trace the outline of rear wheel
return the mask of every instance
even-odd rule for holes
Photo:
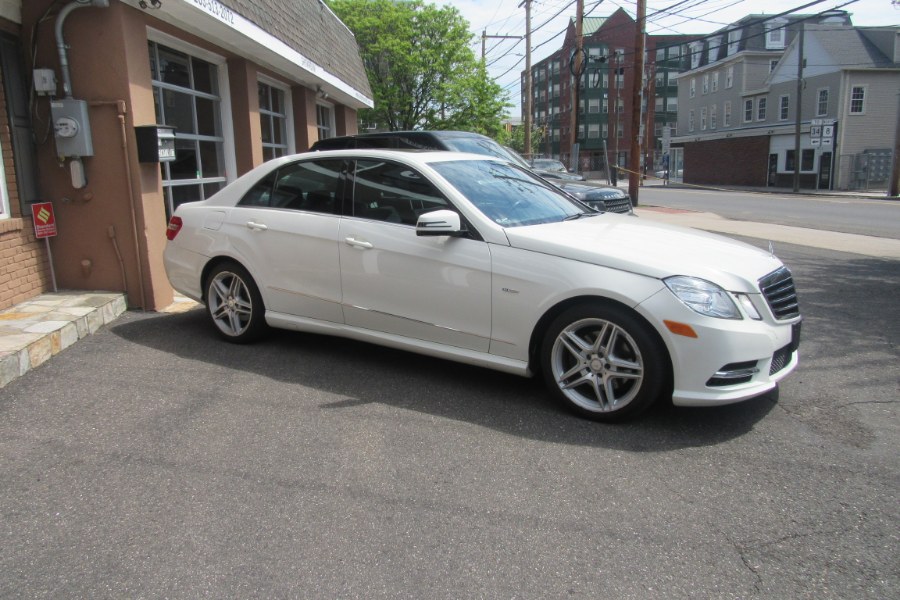
[[[661,394],[666,384],[667,358],[661,344],[645,324],[636,315],[624,308],[604,305],[580,305],[567,310],[554,320],[545,335],[541,349],[541,365],[546,383],[553,395],[571,409],[582,416],[598,421],[613,421],[635,416],[650,406]]]
[[[208,315],[219,333],[224,339],[236,343],[246,343],[258,339],[264,332],[266,328],[264,317],[265,310],[261,296],[255,283],[247,271],[238,264],[229,262],[216,266],[208,277],[206,287],[206,302]]]

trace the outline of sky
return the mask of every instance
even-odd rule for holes
[[[852,0],[674,0],[647,0],[648,34],[684,34],[711,33],[750,14],[775,14],[816,2],[795,12],[802,14],[812,14],[837,7]],[[474,37],[472,48],[480,57],[482,31],[490,35],[524,36],[525,10],[521,0],[425,0],[441,5],[453,5],[469,22]],[[560,48],[569,19],[575,16],[576,4],[574,0],[532,0],[532,64],[540,61]],[[486,58],[490,75],[508,92],[513,107],[509,114],[518,114],[520,101],[519,78],[525,64],[525,40],[488,38]],[[895,4],[890,0],[855,0],[841,9],[851,13],[853,24],[863,26],[900,25],[900,0]],[[584,0],[585,15],[599,17],[608,16],[621,7],[634,18],[637,0]],[[666,9],[675,14],[660,13]]]

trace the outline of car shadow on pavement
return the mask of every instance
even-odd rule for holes
[[[129,341],[191,361],[193,369],[204,368],[197,363],[207,363],[214,371],[225,369],[319,391],[299,395],[292,386],[290,398],[315,398],[321,411],[357,411],[370,404],[420,412],[435,417],[465,422],[526,438],[555,443],[603,447],[636,452],[658,452],[718,444],[745,434],[777,404],[777,391],[752,400],[732,405],[699,409],[674,407],[669,403],[659,403],[635,420],[613,425],[591,422],[572,414],[552,399],[540,379],[519,377],[472,366],[335,337],[276,330],[253,345],[234,345],[221,340],[213,331],[202,308],[179,314],[130,314],[110,328],[113,333]]]

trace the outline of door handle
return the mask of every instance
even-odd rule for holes
[[[253,221],[249,221],[245,224],[249,229],[256,230],[264,231],[268,229],[268,226],[262,223],[257,223]]]
[[[356,239],[352,237],[348,237],[344,240],[349,245],[359,249],[371,249],[375,246],[371,243],[366,241]]]

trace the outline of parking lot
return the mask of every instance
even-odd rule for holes
[[[898,262],[784,244],[778,254],[795,272],[804,320],[800,367],[775,393],[746,403],[713,409],[656,408],[638,420],[613,427],[581,420],[556,407],[535,381],[349,341],[280,331],[252,347],[220,343],[199,309],[176,315],[131,312],[0,391],[0,597],[604,598],[887,598],[900,596],[898,356],[900,268]]]

